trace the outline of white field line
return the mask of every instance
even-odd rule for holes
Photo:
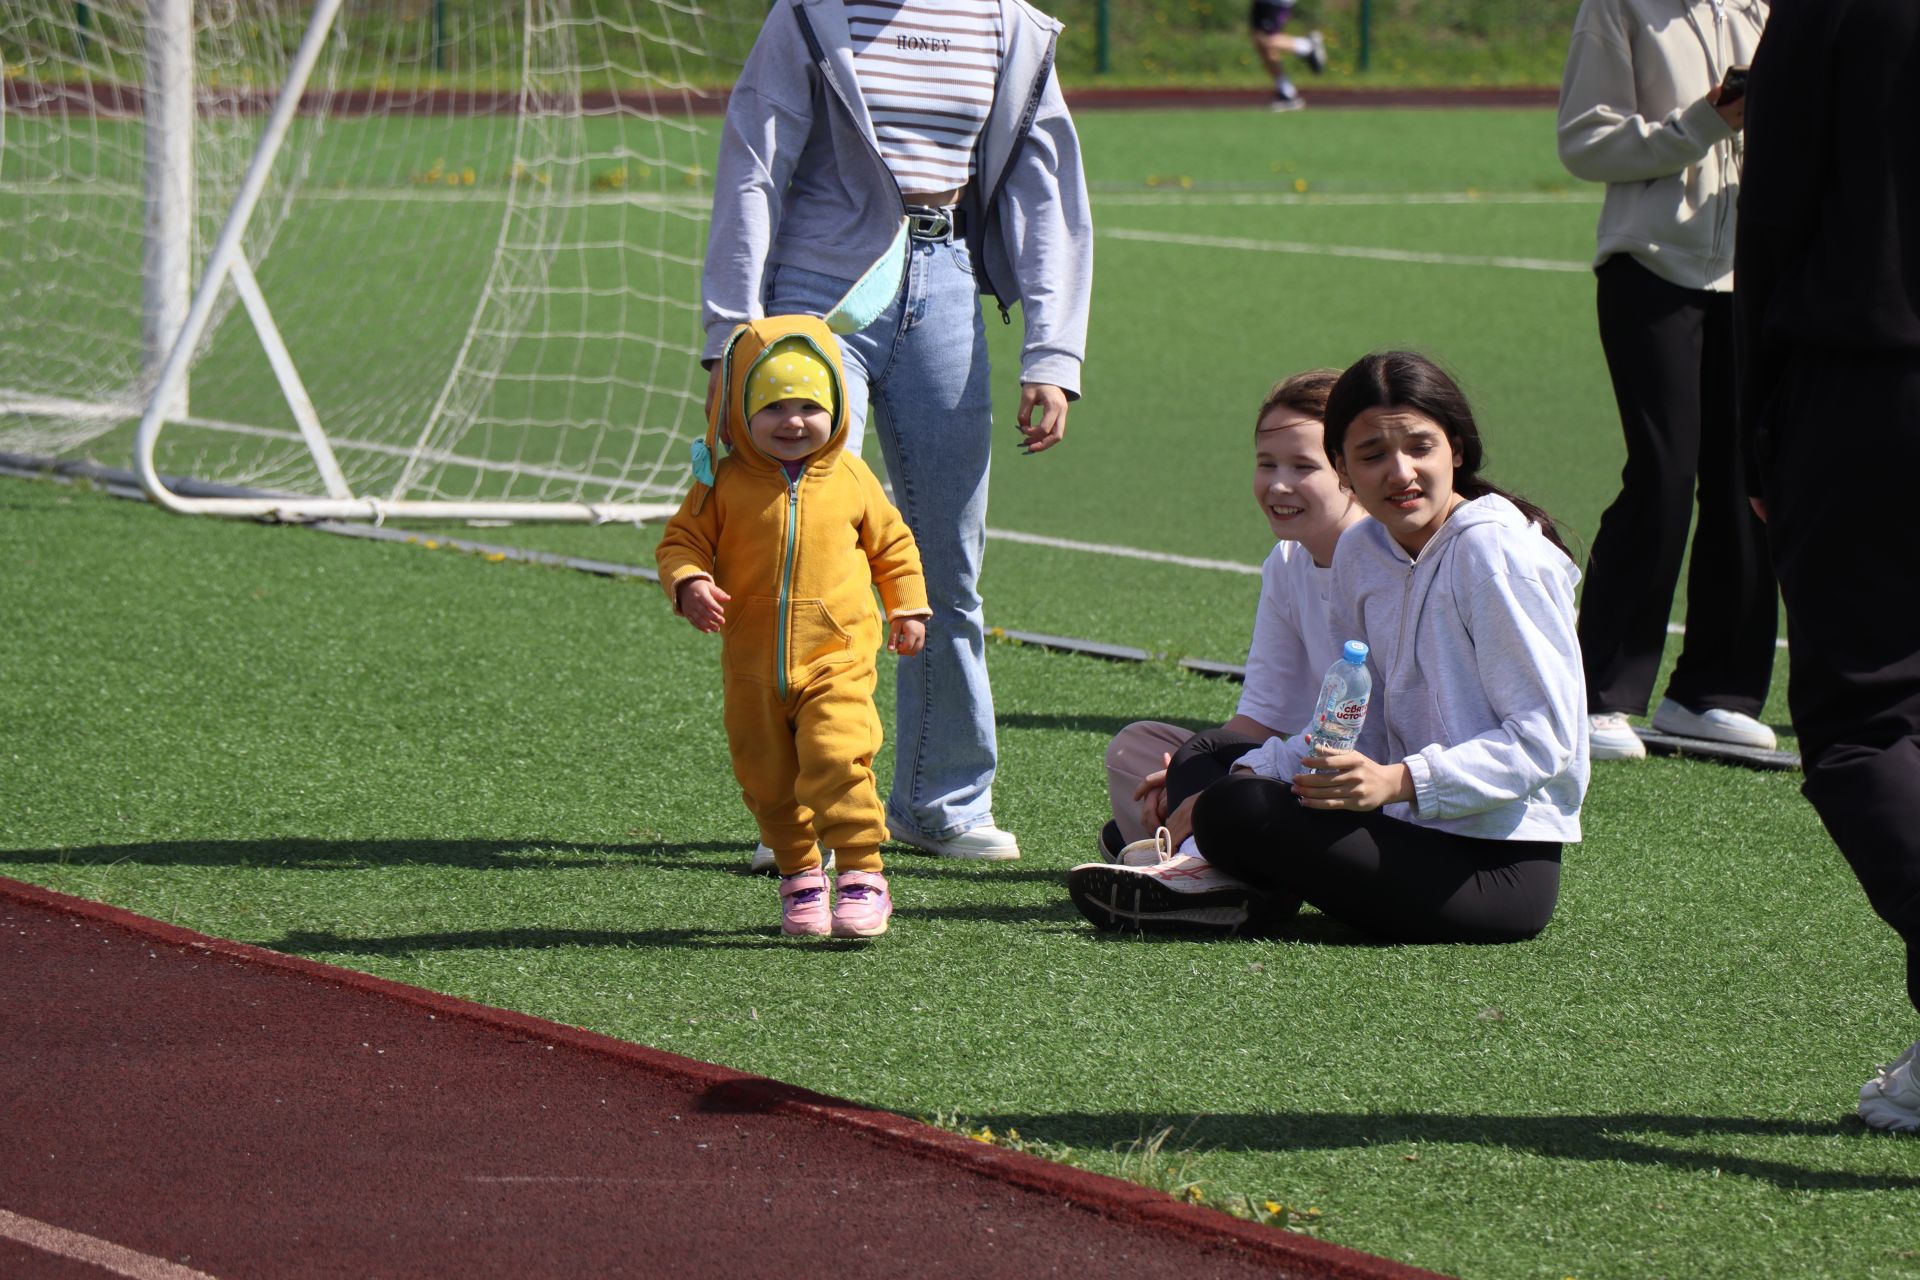
[[[1096,228],[1096,236],[1102,238],[1226,250],[1350,258],[1428,265],[1510,269],[1583,274],[1591,272],[1591,262],[1488,255],[1468,255],[1304,242],[1193,235],[1122,228]]]
[[[989,527],[985,532],[988,538],[1029,545],[1200,569],[1258,576],[1262,573],[1261,566],[1229,561],[1192,557],[1118,545],[1087,542]]]
[[[514,199],[515,193],[501,186],[467,187],[422,185],[418,187],[330,187],[307,184],[296,193],[296,202],[461,204],[466,203],[502,204]],[[710,193],[661,193],[639,190],[596,192],[569,195],[555,202],[566,207],[599,206],[628,206],[704,212],[712,205]],[[140,187],[109,181],[93,183],[60,182],[38,183],[17,181],[0,183],[0,196],[25,198],[82,196],[118,200],[139,200],[145,197]]]
[[[504,472],[581,485],[600,484],[626,488],[636,498],[660,497],[667,493],[655,486],[617,480],[553,466],[485,459],[442,450],[428,450],[419,454],[422,460],[432,463],[471,468],[480,471]],[[177,424],[250,437],[304,444],[303,437],[295,430],[263,427],[214,419],[189,417],[176,420]],[[361,452],[403,459],[413,458],[415,452],[407,447],[346,437],[330,437],[329,442],[336,450]]]
[[[0,1238],[9,1239],[46,1253],[78,1261],[135,1280],[214,1280],[207,1274],[91,1236],[68,1230],[0,1209]]]
[[[1156,190],[1094,193],[1096,204],[1107,206],[1153,207],[1186,206],[1266,207],[1389,207],[1503,205],[1526,206],[1593,206],[1602,203],[1599,194],[1523,192],[1485,193],[1476,191],[1397,193],[1302,193],[1278,191],[1214,191]]]
[[[1108,557],[1258,577],[1262,573],[1261,565],[1176,554],[1116,544],[1097,543],[990,527],[984,532],[989,539]],[[521,466],[448,453],[435,453],[432,460],[486,470],[515,470],[549,479],[579,483],[606,483],[606,479],[557,468]],[[301,443],[298,432],[206,419],[186,419],[183,425]],[[407,456],[407,449],[377,442],[342,439],[333,441],[337,449],[363,451],[399,457]],[[1684,634],[1684,627],[1670,623],[1667,629],[1670,634]],[[641,496],[653,496],[653,490],[644,488],[635,491]],[[1785,648],[1784,639],[1777,644]]]
[[[1510,192],[1302,193],[1268,190],[1165,190],[1094,191],[1095,204],[1105,207],[1219,206],[1224,207],[1407,207],[1430,206],[1592,206],[1600,203],[1600,195],[1583,193]],[[296,200],[354,202],[502,201],[510,194],[495,184],[472,187],[429,184],[401,187],[328,187],[312,181],[296,192]],[[94,182],[0,182],[0,195],[19,197],[89,195],[122,199],[142,199],[141,187],[106,179]],[[704,210],[710,206],[711,195],[703,192],[670,193],[638,190],[594,192],[570,198],[574,202],[601,204],[635,204]]]

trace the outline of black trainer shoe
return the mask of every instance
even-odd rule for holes
[[[1116,821],[1110,820],[1101,829],[1098,839],[1098,850],[1103,860],[1112,863],[1127,843]]]

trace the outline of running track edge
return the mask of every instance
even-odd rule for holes
[[[855,1131],[875,1142],[1065,1201],[1116,1220],[1149,1226],[1207,1245],[1236,1248],[1287,1266],[1303,1280],[1421,1280],[1438,1274],[1338,1245],[1238,1219],[1221,1211],[1181,1201],[1153,1189],[966,1138],[910,1118],[770,1079],[575,1027],[248,944],[217,938],[108,905],[0,876],[0,897],[126,931],[174,948],[184,948],[317,981],[502,1031],[526,1035],[619,1063],[700,1091],[706,1103],[742,1113],[778,1113]]]

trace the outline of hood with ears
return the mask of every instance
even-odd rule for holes
[[[748,429],[744,395],[749,376],[776,341],[796,336],[810,345],[826,365],[834,381],[831,431],[826,445],[806,459],[807,471],[833,464],[846,440],[847,400],[844,373],[838,342],[824,320],[807,314],[764,317],[735,328],[719,356],[721,373],[718,401],[709,407],[706,437],[693,445],[694,511],[699,511],[716,480],[722,443],[731,461],[755,470],[777,470],[781,464],[755,447]]]

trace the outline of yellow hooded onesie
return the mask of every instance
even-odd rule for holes
[[[824,322],[812,317],[782,315],[736,328],[722,353],[719,403],[710,407],[706,440],[695,447],[695,484],[656,547],[661,584],[678,613],[680,587],[696,578],[713,578],[730,596],[722,629],[724,718],[736,778],[783,875],[816,865],[815,845],[835,850],[838,870],[880,871],[878,847],[888,837],[871,763],[882,741],[872,697],[883,630],[872,596],[876,586],[888,618],[930,615],[920,560],[913,536],[866,464],[844,451],[847,408],[839,346]],[[746,421],[747,381],[769,347],[795,335],[809,343],[834,378],[831,434],[796,478],[754,446]],[[717,440],[729,441],[729,455],[717,457]]]

